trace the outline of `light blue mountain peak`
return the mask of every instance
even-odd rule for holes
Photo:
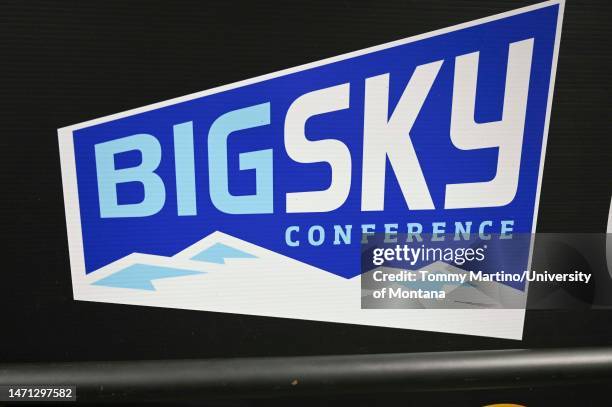
[[[212,246],[205,249],[191,258],[191,260],[214,263],[219,264],[225,264],[225,258],[256,258],[258,257],[243,251],[226,245],[221,243],[217,243]]]
[[[136,263],[99,280],[91,284],[93,285],[122,288],[127,288],[154,291],[156,287],[152,284],[152,280],[190,275],[199,274],[204,274],[206,273],[196,271],[169,267]]]

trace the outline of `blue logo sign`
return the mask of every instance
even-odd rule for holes
[[[359,51],[80,124],[59,130],[66,210],[73,270],[86,275],[134,253],[171,257],[217,231],[348,279],[360,273],[360,242],[373,233],[534,233],[558,42],[560,4],[554,1],[525,11],[494,17]],[[199,254],[201,261],[223,263],[225,257],[254,257],[240,249],[220,245]],[[127,284],[150,289],[148,280],[186,272],[172,268],[148,268],[144,270],[149,278]],[[109,279],[120,286],[137,269],[133,268]]]

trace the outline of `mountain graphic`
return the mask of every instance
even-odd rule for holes
[[[79,300],[263,316],[433,331],[520,339],[522,332],[524,309],[507,307],[508,303],[520,302],[524,295],[521,291],[497,283],[483,283],[477,286],[445,284],[441,286],[449,300],[459,305],[461,309],[455,309],[436,300],[418,300],[411,304],[397,304],[397,309],[363,309],[363,301],[371,297],[370,289],[362,287],[362,275],[347,279],[224,233],[214,232],[172,256],[133,253],[86,275],[79,287]],[[444,263],[437,263],[427,268],[438,273],[465,273],[465,271]]]
[[[91,285],[152,291],[157,291],[152,281],[163,279],[206,274],[207,272],[202,267],[202,263],[225,264],[226,259],[253,259],[258,257],[238,248],[222,243],[215,243],[208,247],[198,250],[192,255],[193,248],[199,248],[200,241],[173,257],[156,256],[138,253],[134,253],[108,265],[99,270],[112,269],[111,273],[102,278],[95,281]],[[189,249],[189,256],[184,254]]]

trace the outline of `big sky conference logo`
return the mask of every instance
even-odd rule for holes
[[[102,276],[88,281],[109,287],[154,290],[152,279],[205,273],[206,264],[225,264],[226,259],[245,259],[261,257],[261,249],[348,279],[360,274],[360,245],[363,233],[530,233],[534,231],[558,48],[563,3],[553,1],[232,84],[60,129],[59,138],[73,281],[80,282],[87,276]]]

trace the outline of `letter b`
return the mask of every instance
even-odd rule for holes
[[[165,187],[161,178],[155,172],[161,161],[161,145],[156,138],[148,134],[137,134],[119,139],[101,143],[95,145],[95,153],[100,214],[101,218],[144,217],[153,215],[161,210],[165,203]],[[119,204],[117,197],[117,183],[140,182],[144,188],[144,197],[141,202],[129,204]],[[138,150],[143,158],[138,166],[119,169],[115,169],[115,155],[120,153]]]

